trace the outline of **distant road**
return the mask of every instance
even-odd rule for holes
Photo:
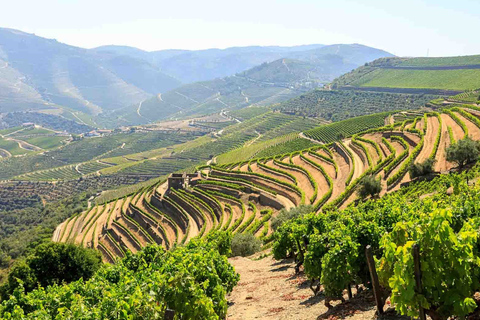
[[[141,118],[142,116],[140,112],[141,107],[143,103],[143,102],[144,101],[140,102],[138,107],[137,109],[137,113]],[[161,98],[160,99],[161,101]]]

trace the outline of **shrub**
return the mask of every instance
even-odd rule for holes
[[[261,245],[261,241],[255,237],[252,233],[246,233],[244,234],[238,233],[233,236],[232,242],[232,256],[241,256],[243,257],[248,256],[260,251]]]
[[[75,281],[81,278],[85,280],[89,279],[97,270],[102,264],[100,253],[98,251],[81,247],[71,244],[49,242],[41,245],[36,248],[33,254],[23,261],[14,266],[8,277],[7,283],[2,286],[1,291],[3,298],[8,297],[19,285],[19,281],[23,282],[23,286],[26,291],[30,291],[39,286],[45,287],[51,285]]]
[[[452,145],[447,148],[447,161],[453,162],[457,164],[461,169],[467,164],[477,161],[480,155],[480,143],[471,139],[467,137],[463,139]]]
[[[366,175],[362,180],[359,187],[358,192],[359,196],[363,199],[369,196],[373,197],[377,195],[381,192],[382,188],[380,179],[376,179],[374,175]]]
[[[409,169],[410,177],[414,178],[430,174],[434,172],[434,165],[436,161],[433,159],[429,158],[422,163],[412,164]]]
[[[291,208],[290,210],[282,209],[276,217],[272,218],[271,225],[272,229],[275,231],[284,223],[295,218],[301,217],[309,213],[314,211],[314,210],[313,206],[309,205],[299,205],[301,206]]]

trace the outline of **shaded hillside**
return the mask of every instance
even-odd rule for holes
[[[108,110],[120,108],[142,100],[153,94],[171,89],[177,86],[181,83],[161,72],[159,68],[145,61],[126,56],[103,53],[98,53],[60,43],[53,39],[47,39],[15,30],[1,28],[0,33],[0,112],[47,108],[58,106],[64,106],[92,114],[97,114],[103,109]]]
[[[161,68],[164,72],[177,78],[186,83],[200,81],[205,81],[228,76],[248,69],[266,62],[270,62],[285,57],[289,54],[295,52],[302,52],[323,47],[325,45],[317,44],[312,45],[308,45],[288,47],[271,46],[263,47],[259,46],[239,47],[235,47],[223,49],[212,49],[189,51],[191,50],[165,50],[149,52],[130,47],[120,46],[103,46],[92,50],[99,52],[109,52],[117,54],[126,55],[142,59],[151,63]]]
[[[480,55],[475,56],[430,58],[395,58],[379,59],[372,62],[338,78],[333,83],[333,87],[344,88],[355,88],[367,90],[404,92],[442,93],[449,94],[468,90],[480,88]]]
[[[312,71],[327,77],[328,81],[365,63],[383,57],[391,57],[392,55],[385,51],[357,44],[346,44],[326,45],[314,44],[301,46],[285,47],[272,46],[262,47],[258,46],[244,47],[235,47],[224,49],[213,49],[193,51],[181,50],[167,50],[148,52],[134,48],[121,46],[104,46],[92,50],[99,52],[107,52],[139,58],[149,62],[161,68],[163,72],[175,77],[186,83],[225,77],[244,71],[267,62],[271,62],[284,58],[299,60],[313,64]]]
[[[321,86],[343,73],[359,65],[362,54],[368,59],[374,57],[390,55],[383,51],[356,44],[354,45],[342,45],[326,46],[319,49],[309,50],[299,53],[286,53],[290,55],[295,55],[296,59],[284,58],[256,66],[246,71],[238,73],[233,76],[189,84],[180,87],[147,100],[140,104],[119,110],[100,119],[98,121],[113,126],[152,122],[173,117],[180,117],[193,116],[217,112],[226,109],[232,110],[252,105],[270,105],[284,101],[317,87]],[[369,60],[363,60],[362,64],[364,63]]]

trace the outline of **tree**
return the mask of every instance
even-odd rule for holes
[[[463,139],[452,145],[447,148],[447,161],[453,162],[457,164],[461,169],[467,164],[472,163],[477,161],[480,155],[480,143],[471,139],[467,137]]]
[[[261,241],[255,237],[252,233],[249,232],[244,234],[238,233],[233,236],[232,245],[232,256],[243,256],[243,257],[251,255],[259,251],[261,246]]]
[[[430,158],[421,163],[413,164],[412,164],[409,169],[410,177],[414,178],[427,175],[433,173],[434,171],[434,165],[436,161],[433,159],[431,159]]]
[[[283,224],[288,221],[305,215],[314,211],[314,210],[313,206],[309,205],[301,205],[297,207],[293,207],[288,210],[284,208],[280,211],[278,215],[272,218],[271,225],[272,229],[275,231]]]
[[[368,175],[364,177],[360,183],[360,188],[359,186],[358,192],[359,196],[363,199],[369,196],[374,197],[380,193],[382,189],[381,183],[380,179],[376,179],[374,175]]]
[[[55,284],[60,284],[64,282],[71,282],[82,278],[86,280],[92,276],[102,264],[101,256],[98,251],[81,247],[71,244],[49,242],[38,246],[32,255],[25,260],[15,265],[9,274],[7,283],[2,286],[1,291],[3,296],[5,297],[12,293],[15,288],[19,286],[19,280],[23,281],[23,286],[27,291],[31,291],[39,285],[43,287]]]

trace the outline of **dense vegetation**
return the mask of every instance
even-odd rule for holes
[[[58,243],[51,242],[42,244],[36,247],[32,254],[23,261],[16,263],[8,275],[8,281],[0,287],[0,292],[3,300],[8,300],[9,296],[17,289],[21,286],[25,291],[29,292],[40,286],[45,287],[53,285],[59,285],[65,282],[68,283],[82,278],[87,281],[98,269],[102,264],[100,252],[94,250],[81,247],[72,244]]]
[[[78,134],[91,131],[93,128],[90,126],[78,123],[78,122],[61,117],[56,116],[48,114],[32,112],[13,112],[7,114],[1,118],[0,129],[3,127],[13,127],[20,126],[24,123],[34,123],[38,125],[60,131],[65,131],[71,133]]]
[[[344,138],[349,137],[355,134],[369,129],[383,126],[385,124],[385,120],[389,113],[379,113],[377,114],[369,115],[350,119],[322,126],[305,132],[305,136],[320,141],[324,143],[328,143],[343,139]]]
[[[424,94],[410,94],[388,93],[363,91],[345,90],[320,90],[318,89],[302,95],[282,103],[273,108],[290,114],[312,117],[319,117],[328,120],[335,121],[339,121],[350,118],[376,113],[388,111],[418,109],[431,100],[439,96]]]
[[[7,267],[11,260],[23,255],[28,254],[30,250],[47,239],[50,239],[53,231],[60,222],[72,215],[79,213],[85,209],[90,195],[84,194],[73,194],[69,198],[59,201],[50,203],[44,206],[37,206],[7,211],[2,211],[0,218],[0,257],[1,255],[0,263],[1,267]]]
[[[340,299],[343,290],[354,284],[366,284],[370,281],[364,252],[367,245],[371,245],[378,260],[377,266],[381,283],[392,295],[391,301],[396,304],[396,310],[404,315],[417,316],[418,304],[422,305],[433,319],[445,319],[450,316],[465,316],[477,307],[472,295],[480,289],[477,270],[480,259],[478,248],[478,212],[476,204],[480,196],[480,188],[466,185],[466,178],[479,175],[479,166],[458,175],[442,176],[430,182],[424,181],[385,196],[378,200],[370,200],[343,210],[332,210],[320,215],[310,214],[289,221],[278,228],[274,236],[273,254],[277,258],[284,258],[294,253],[303,262],[307,276],[318,281],[319,285],[314,291],[318,292],[321,283],[328,302],[332,299]],[[419,244],[422,269],[423,294],[414,291],[415,281],[413,272],[412,247],[414,243]],[[453,185],[454,195],[449,195],[446,190]],[[432,193],[428,198],[419,199],[418,195]]]
[[[41,319],[53,318],[112,319],[116,318],[135,319],[162,319],[166,309],[173,309],[178,317],[185,319],[217,319],[226,317],[227,306],[226,295],[237,284],[239,277],[227,260],[219,251],[223,245],[222,240],[217,241],[212,236],[208,243],[193,241],[187,246],[165,252],[160,246],[150,246],[134,255],[129,255],[115,265],[106,265],[97,271],[90,280],[80,280],[67,284],[36,289],[29,293],[25,293],[21,285],[10,298],[0,305],[0,315],[2,319]]]

